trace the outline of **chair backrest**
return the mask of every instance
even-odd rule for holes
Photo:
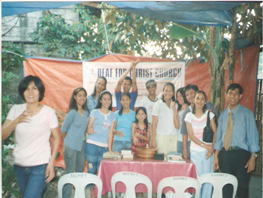
[[[125,184],[126,188],[125,198],[136,198],[135,186],[141,183],[146,185],[147,186],[148,194],[148,198],[152,198],[152,183],[150,179],[146,176],[142,174],[133,172],[118,172],[114,174],[111,179],[111,185],[113,196],[114,197],[116,197],[115,192],[115,186],[117,182],[122,182]]]
[[[96,185],[98,190],[98,194],[97,197],[100,198],[101,198],[102,190],[102,180],[97,176],[92,174],[86,173],[69,173],[71,174],[66,174],[61,177],[58,182],[58,198],[62,198],[62,190],[64,185],[66,184],[70,184],[74,185],[75,189],[75,198],[85,198],[85,187],[89,184],[94,184]]]
[[[184,196],[185,190],[188,188],[195,188],[195,198],[199,198],[200,194],[200,185],[197,179],[186,177],[174,176],[176,177],[167,177],[163,179],[158,183],[157,192],[157,198],[161,198],[162,196],[162,190],[166,187],[170,187],[174,189],[175,191],[175,197],[178,198],[183,198]]]
[[[236,196],[237,186],[238,186],[238,182],[236,177],[230,174],[222,173],[208,173],[210,174],[205,174],[200,176],[199,179],[198,179],[201,185],[205,183],[210,183],[212,184],[214,189],[213,190],[212,198],[222,198],[223,196],[223,192],[222,194],[223,189],[223,185],[224,186],[227,184],[232,184],[233,186],[233,198]]]

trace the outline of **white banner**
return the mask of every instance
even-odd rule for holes
[[[138,90],[138,97],[136,101],[135,107],[137,107],[141,99],[148,95],[148,93],[145,84],[149,79],[154,79],[157,83],[157,92],[158,97],[161,97],[162,91],[165,83],[170,82],[174,83],[176,91],[179,88],[184,86],[185,78],[185,62],[140,62],[136,67],[136,79]],[[106,77],[107,81],[107,90],[111,92],[113,96],[113,107],[116,107],[116,104],[114,91],[117,83],[122,74],[130,67],[131,63],[129,62],[83,62],[83,86],[87,91],[89,96],[92,94],[94,89],[95,83],[98,77],[102,76]],[[127,75],[130,77],[132,76],[131,72]]]

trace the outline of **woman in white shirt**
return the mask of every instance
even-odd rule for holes
[[[158,151],[158,153],[164,153],[166,156],[169,152],[176,151],[177,151],[177,131],[179,128],[179,119],[176,108],[175,99],[175,89],[174,84],[170,83],[166,83],[164,86],[162,99],[157,101],[154,106],[153,108],[152,115],[152,145],[153,147],[157,147]]]
[[[17,180],[22,194],[24,198],[40,198],[44,189],[46,183],[50,182],[55,175],[54,168],[54,162],[56,158],[60,140],[60,135],[58,125],[58,121],[54,110],[47,106],[38,103],[43,99],[45,90],[43,83],[37,76],[31,76],[31,75],[24,78],[20,83],[18,89],[20,95],[26,102],[25,104],[15,105],[11,108],[5,121],[2,127],[2,140],[8,138],[14,129],[15,133],[15,148],[13,153],[14,159],[14,168]],[[52,155],[49,140],[51,133],[53,138],[53,142]]]

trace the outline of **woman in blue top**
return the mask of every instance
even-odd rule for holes
[[[108,150],[111,151],[110,143],[112,139],[112,131],[115,124],[115,115],[112,111],[112,96],[110,92],[105,90],[99,95],[98,102],[94,110],[91,112],[87,130],[88,135],[86,147],[86,154],[88,165],[88,173],[95,174],[98,170],[101,162],[103,158],[103,154]],[[91,197],[94,198],[93,191],[93,185],[91,185]]]
[[[119,110],[115,112],[116,116],[116,130],[114,130],[114,140],[112,150],[113,151],[121,152],[122,149],[131,149],[131,137],[132,125],[135,121],[135,112],[130,109],[131,98],[129,93],[123,93],[121,96],[120,100],[121,106],[120,110]]]
[[[97,105],[98,99],[99,96],[102,91],[106,90],[107,81],[105,77],[101,76],[102,77],[98,77],[94,87],[94,91],[93,91],[92,95],[88,96],[87,101],[87,106],[89,110],[90,113],[95,107]]]
[[[65,165],[66,165],[65,173],[82,172],[84,171],[85,161],[85,148],[86,130],[88,123],[89,116],[89,112],[87,108],[87,93],[85,89],[81,87],[79,87],[74,90],[70,101],[68,114],[67,112],[61,131],[64,138],[64,149],[63,149]],[[69,184],[63,188],[63,198],[71,198],[71,185]]]

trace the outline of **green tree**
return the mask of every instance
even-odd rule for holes
[[[178,59],[187,59],[201,57],[205,57],[208,51],[203,42],[199,39],[195,37],[175,40],[169,37],[169,30],[173,23],[151,19],[141,16],[137,16],[128,12],[122,11],[106,4],[100,4],[101,10],[100,14],[92,12],[92,9],[84,5],[76,5],[75,10],[79,15],[79,20],[75,21],[73,25],[67,24],[63,18],[48,11],[43,12],[43,16],[39,19],[36,30],[30,34],[31,38],[38,43],[44,52],[43,56],[51,56],[56,53],[66,58],[80,59],[79,53],[82,59],[92,58],[109,52],[127,54],[138,54],[144,56]],[[194,30],[209,33],[209,27],[197,26],[186,25]],[[149,52],[149,44],[156,47],[157,51]]]
[[[75,10],[79,15],[79,20],[72,25],[67,24],[61,17],[48,12],[44,12],[42,17],[38,23],[38,27],[30,36],[39,43],[45,53],[44,56],[50,56],[55,52],[66,58],[80,59],[89,59],[109,52],[134,55],[138,54],[142,56],[176,59],[185,59],[188,67],[190,60],[201,59],[200,63],[210,60],[210,99],[213,103],[222,104],[219,98],[223,98],[220,85],[224,85],[223,68],[229,68],[229,83],[233,77],[233,67],[234,61],[233,56],[235,48],[235,40],[241,37],[245,37],[251,40],[257,45],[261,43],[261,32],[258,31],[260,24],[262,27],[262,5],[259,1],[242,5],[233,10],[233,26],[229,28],[179,24],[184,28],[188,29],[196,34],[190,36],[174,39],[170,37],[171,30],[175,23],[171,22],[155,20],[142,16],[138,16],[131,13],[122,11],[104,3],[97,3],[99,9],[95,10],[81,4],[75,6]],[[230,38],[224,35],[231,35],[231,40]],[[151,47],[155,50],[150,49]]]
[[[23,55],[24,54],[23,50],[20,45],[14,44],[10,42],[3,42],[2,45],[2,122],[4,121],[6,117],[9,110],[9,106],[7,105],[12,105],[14,100],[17,102],[17,86],[19,82],[20,78],[18,70],[22,68],[23,62],[25,60],[26,60]]]
[[[19,75],[17,71],[22,67],[22,63],[25,59],[23,56],[24,53],[20,46],[9,42],[3,42],[2,45],[2,105],[2,113],[1,111],[2,119],[2,124],[5,119],[7,115],[11,105],[16,101],[17,103],[17,86],[20,79]],[[12,159],[12,153],[10,148],[5,149],[5,146],[14,144],[14,138],[13,133],[11,136],[2,142],[2,182],[3,184],[2,189],[3,189],[2,193],[3,197],[8,197],[12,194],[13,195],[18,196],[19,193],[14,171]]]

